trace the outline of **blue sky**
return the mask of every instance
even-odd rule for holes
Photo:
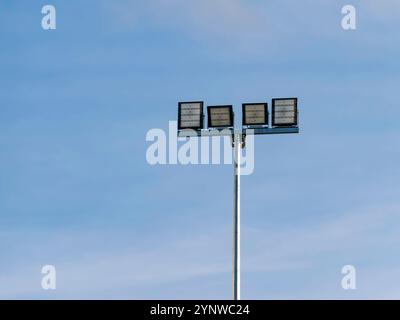
[[[208,104],[234,104],[238,115],[242,101],[268,101],[275,97],[298,96],[301,115],[301,135],[256,137],[254,175],[242,177],[242,295],[243,299],[354,298],[400,298],[400,261],[398,253],[400,224],[399,103],[397,96],[400,74],[398,33],[400,5],[397,0],[325,1],[158,0],[154,1],[123,0],[51,1],[0,1],[0,298],[69,299],[231,299],[232,203],[232,166],[149,166],[146,161],[146,132],[153,128],[168,129],[168,121],[176,119],[178,101],[203,100]],[[57,31],[44,31],[41,27],[41,7],[50,3],[57,8]],[[344,31],[341,27],[341,7],[350,3],[357,8],[357,31]],[[41,287],[41,266],[53,264],[57,270],[57,291],[44,291]],[[341,267],[348,264],[357,267],[357,290],[347,292],[341,288]]]

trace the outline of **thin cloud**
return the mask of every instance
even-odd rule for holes
[[[118,292],[125,292],[127,287],[148,286],[155,286],[216,276],[230,274],[230,255],[227,249],[230,245],[230,229],[211,228],[204,232],[195,234],[190,237],[177,238],[153,249],[147,247],[145,239],[139,243],[122,245],[116,242],[115,248],[101,249],[92,241],[96,234],[73,234],[60,238],[56,238],[54,242],[41,247],[42,253],[26,256],[32,259],[29,263],[27,257],[22,265],[14,266],[12,270],[0,277],[0,297],[7,298],[18,296],[29,297],[40,295],[42,291],[40,287],[40,263],[49,263],[40,260],[48,253],[52,253],[59,275],[59,294],[63,297],[95,297],[102,291],[112,290],[119,299]],[[267,273],[286,270],[293,274],[318,266],[322,255],[329,253],[338,265],[349,263],[341,260],[341,253],[351,251],[355,260],[362,256],[367,258],[373,248],[400,245],[396,229],[389,226],[395,225],[400,206],[378,206],[358,209],[327,221],[321,220],[311,226],[307,226],[275,229],[271,228],[264,229],[244,228],[245,241],[243,249],[244,258],[242,267],[244,273],[260,272]],[[91,243],[80,250],[79,257],[73,253],[78,243],[84,244]],[[384,261],[376,262],[383,268],[388,268]],[[31,244],[27,247],[35,251],[35,244]],[[393,276],[387,274],[384,278]],[[2,261],[7,261],[5,256]]]
[[[265,38],[265,15],[260,11],[258,6],[254,6],[242,0],[196,0],[192,1],[178,0],[160,0],[141,2],[130,0],[119,0],[109,4],[108,2],[102,4],[105,8],[117,17],[116,21],[121,23],[128,27],[140,28],[141,26],[150,24],[164,30],[175,30],[191,36],[212,38],[220,40],[224,39],[239,40],[243,38],[248,39]]]

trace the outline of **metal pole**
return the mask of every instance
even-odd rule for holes
[[[234,212],[233,227],[234,239],[233,252],[233,300],[240,300],[240,171],[241,147],[242,143],[241,138],[241,134],[234,134]]]

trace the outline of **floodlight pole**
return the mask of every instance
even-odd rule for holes
[[[234,212],[233,223],[233,233],[234,237],[233,246],[233,300],[240,300],[240,234],[240,190],[241,158],[242,138],[241,134],[235,133],[233,142],[234,158],[234,207],[233,214]]]
[[[297,118],[296,119],[296,123],[286,126],[288,127],[276,126],[271,128],[266,125],[242,127],[242,131],[236,131],[233,127],[228,130],[220,130],[213,128],[207,130],[201,129],[178,129],[178,137],[198,137],[207,136],[211,137],[216,136],[225,136],[229,135],[232,139],[234,171],[234,199],[233,222],[233,300],[241,300],[240,257],[240,242],[241,238],[240,225],[240,197],[241,163],[241,154],[242,150],[245,146],[245,139],[247,135],[281,134],[295,134],[299,133],[299,129],[297,125]],[[296,109],[297,107],[297,99],[296,101]]]

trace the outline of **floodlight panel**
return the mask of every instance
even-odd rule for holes
[[[179,129],[203,129],[203,102],[181,102],[179,103],[178,126]]]
[[[208,113],[209,127],[233,127],[233,107],[231,106],[209,106],[208,109]]]
[[[244,104],[242,105],[243,115],[243,125],[268,125],[268,104],[266,103],[255,103],[251,104]]]
[[[288,99],[273,99],[273,104],[272,111],[273,113],[272,118],[272,122],[273,126],[296,126],[298,121],[297,116],[297,98],[292,98]]]

